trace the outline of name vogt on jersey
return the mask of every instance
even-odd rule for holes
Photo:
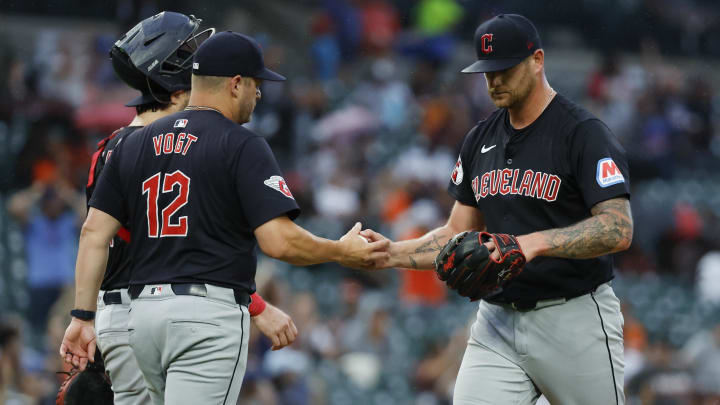
[[[155,136],[152,139],[154,151],[156,156],[163,154],[179,153],[185,156],[192,144],[198,140],[199,138],[189,133],[182,132],[177,135],[169,131],[168,133]]]

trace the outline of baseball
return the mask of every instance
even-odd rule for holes
[[[369,243],[369,240],[363,236],[359,234],[357,236],[363,241],[366,243]]]

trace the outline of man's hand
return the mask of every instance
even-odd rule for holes
[[[472,301],[480,299],[487,299],[501,292],[503,288],[521,273],[526,262],[525,258],[516,237],[506,234],[492,234],[484,232],[466,231],[458,234],[451,239],[436,258],[435,263],[436,271],[440,280],[444,281],[450,288],[456,290],[461,296],[468,297]],[[488,246],[492,246],[493,250],[492,255]]]
[[[391,242],[387,239],[368,242],[360,235],[361,223],[357,222],[339,241],[343,250],[343,254],[339,261],[340,264],[347,267],[361,269],[374,269],[376,262],[388,261],[390,256],[387,250]]]
[[[96,346],[96,336],[93,321],[84,321],[73,317],[70,324],[66,330],[60,348],[60,354],[66,362],[84,371],[87,365],[88,361],[94,362],[94,358]]]
[[[387,241],[389,244],[387,249],[388,255],[386,259],[375,260],[372,266],[366,268],[366,269],[375,270],[383,269],[392,267],[396,266],[391,262],[394,243],[389,239],[383,235],[371,229],[364,229],[359,234],[363,237],[370,242]]]
[[[292,344],[298,335],[298,331],[291,317],[278,308],[268,303],[262,313],[251,318],[251,319],[260,332],[271,340],[273,345],[271,350],[279,350],[288,345]]]

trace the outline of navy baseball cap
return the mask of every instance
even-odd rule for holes
[[[522,15],[514,14],[501,14],[482,23],[475,32],[474,40],[478,61],[460,71],[464,73],[481,73],[498,71],[510,68],[518,64],[541,47],[540,37],[537,30],[531,21]]]
[[[230,77],[238,75],[271,81],[285,81],[285,77],[265,67],[261,46],[252,38],[242,34],[230,31],[225,31],[212,36],[201,44],[194,56],[194,61],[192,70],[193,74],[203,76],[219,76]]]

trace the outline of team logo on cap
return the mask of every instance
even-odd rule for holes
[[[460,156],[457,161],[453,171],[451,175],[451,180],[455,185],[459,185],[462,182],[463,178],[463,172],[461,158]]]
[[[604,188],[616,184],[625,182],[624,176],[623,176],[618,167],[610,157],[598,160],[597,167],[596,177],[598,185]]]
[[[493,40],[493,34],[489,33],[488,33],[481,36],[481,49],[483,53],[488,54],[492,52],[493,51],[493,47],[491,45],[487,45]]]
[[[284,195],[289,198],[294,199],[292,194],[284,179],[280,176],[275,175],[264,181],[265,185],[277,191],[278,191]]]
[[[198,70],[199,68],[199,64],[198,62],[194,62],[192,66],[192,67],[194,70]]]
[[[185,128],[188,122],[188,120],[186,119],[177,119],[174,124],[174,128]]]

